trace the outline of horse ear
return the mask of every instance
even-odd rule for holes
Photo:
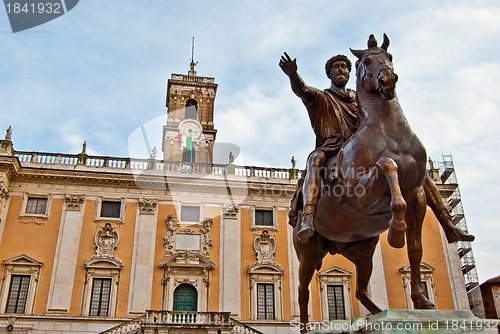
[[[351,53],[357,57],[359,60],[362,57],[365,51],[366,50],[355,50],[351,48],[350,49]]]
[[[389,45],[390,42],[388,37],[384,32],[384,38],[383,43],[381,47],[383,49],[387,51],[387,49]]]
[[[377,41],[373,34],[372,33],[369,37],[368,42],[367,44],[368,48],[373,48],[377,47]]]

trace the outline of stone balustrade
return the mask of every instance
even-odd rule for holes
[[[199,175],[233,175],[238,177],[255,178],[277,179],[285,180],[299,177],[300,173],[294,169],[275,168],[252,166],[245,166],[214,164],[190,163],[175,161],[167,161],[152,159],[128,158],[124,158],[104,156],[92,156],[84,154],[73,155],[69,154],[15,151],[14,154],[18,159],[22,166],[46,168],[67,167],[77,168],[80,170],[93,170],[97,169],[116,170],[133,173],[149,170],[154,171],[173,173],[189,173]]]

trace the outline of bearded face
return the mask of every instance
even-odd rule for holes
[[[349,79],[349,71],[348,66],[346,62],[342,60],[338,60],[340,61],[335,61],[332,65],[330,72],[330,77],[334,85],[340,88],[344,87],[347,83]]]

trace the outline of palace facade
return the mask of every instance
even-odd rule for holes
[[[41,333],[298,333],[298,262],[292,244],[292,229],[286,220],[289,203],[300,172],[294,168],[274,168],[236,165],[234,158],[236,148],[230,145],[217,145],[214,118],[214,105],[217,89],[214,78],[196,75],[193,65],[187,74],[173,74],[168,81],[166,98],[167,118],[163,128],[162,158],[158,159],[156,150],[145,145],[149,158],[142,159],[89,156],[84,145],[80,154],[58,154],[15,150],[10,130],[0,146],[0,264],[3,274],[0,289],[0,332]],[[464,245],[448,244],[433,213],[428,209],[424,224],[423,241],[422,286],[438,309],[468,310],[470,306],[459,250],[463,251]],[[314,321],[351,319],[366,316],[367,312],[355,297],[355,267],[340,255],[326,257],[311,283],[310,316]],[[374,301],[382,308],[413,308],[409,292],[409,264],[406,251],[390,248],[384,232],[374,256],[374,269],[369,288]],[[432,166],[430,171],[447,204],[457,185],[443,182],[439,169]]]

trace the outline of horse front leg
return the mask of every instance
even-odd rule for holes
[[[320,268],[323,257],[328,253],[327,240],[317,234],[315,234],[304,243],[300,243],[298,239],[298,231],[299,227],[297,224],[294,230],[293,240],[299,263],[299,275],[298,298],[300,314],[300,321],[302,325],[301,333],[306,333],[307,331],[309,294],[309,285],[316,269]]]
[[[371,299],[368,292],[368,285],[373,269],[373,255],[377,244],[379,240],[379,236],[364,240],[351,243],[340,253],[356,265],[356,298],[360,301],[362,305],[366,307],[371,314],[375,314],[382,311]]]
[[[408,196],[408,203],[409,205],[406,217],[408,223],[407,236],[408,248],[407,248],[410,265],[411,293],[411,298],[416,309],[434,309],[435,305],[424,296],[421,284],[421,276],[420,267],[422,256],[422,243],[421,239],[422,231],[422,227],[427,205],[425,193],[423,187],[419,187],[414,191],[410,192]]]
[[[399,184],[398,173],[398,167],[395,161],[390,158],[382,157],[377,161],[376,165],[386,178],[390,189],[391,197],[390,208],[392,216],[389,224],[388,241],[391,246],[395,248],[402,248],[405,243],[405,232],[407,228],[405,221],[405,217],[407,208],[407,205],[402,194]]]

